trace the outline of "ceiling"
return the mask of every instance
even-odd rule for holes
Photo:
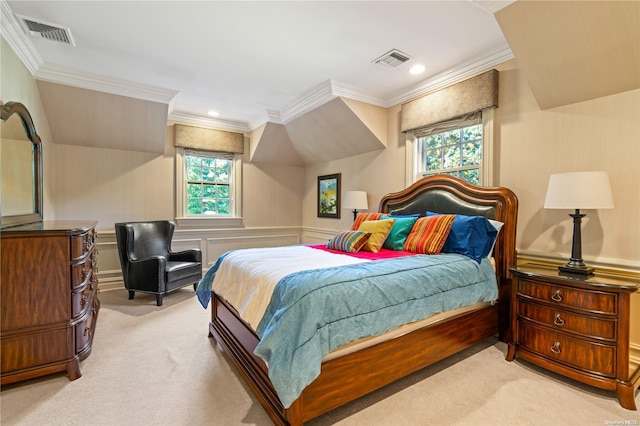
[[[267,122],[286,124],[310,110],[340,96],[383,107],[397,104],[440,86],[446,85],[514,57],[493,14],[512,2],[487,0],[433,1],[48,1],[1,1],[2,10],[2,34],[37,80],[153,102],[165,106],[169,119],[244,131],[252,130]],[[39,21],[69,28],[75,46],[30,35],[21,26],[20,15]],[[408,61],[394,68],[376,64],[374,60],[392,49],[397,49],[411,57]],[[411,75],[408,68],[419,63],[427,67],[423,75]],[[209,110],[218,110],[219,116],[213,119],[207,115]],[[57,93],[56,86],[47,88]]]

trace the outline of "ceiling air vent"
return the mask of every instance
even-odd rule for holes
[[[18,15],[25,31],[26,31],[33,36],[41,37],[49,40],[56,41],[74,46],[76,46],[69,28],[57,24],[53,24],[45,21]]]
[[[374,63],[382,65],[388,67],[394,68],[402,64],[410,59],[410,56],[396,49],[390,51],[372,61]]]

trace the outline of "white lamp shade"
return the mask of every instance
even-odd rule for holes
[[[343,208],[360,210],[364,210],[368,209],[367,194],[365,191],[345,191],[342,200],[342,206]]]
[[[549,183],[543,208],[554,209],[609,209],[614,207],[614,205],[607,172],[595,171],[588,172],[579,172],[556,174],[550,176]]]

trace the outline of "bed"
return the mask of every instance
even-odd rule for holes
[[[428,212],[483,217],[503,223],[492,250],[493,270],[497,287],[497,301],[470,306],[442,318],[415,323],[413,327],[386,338],[368,339],[366,344],[323,358],[319,374],[310,384],[305,386],[297,398],[291,403],[283,404],[270,378],[267,363],[254,353],[261,343],[259,335],[228,301],[214,291],[210,292],[212,313],[208,337],[213,337],[246,382],[274,423],[280,425],[299,425],[462,350],[496,334],[503,340],[508,338],[509,297],[512,277],[508,269],[516,264],[515,240],[518,202],[514,193],[507,188],[474,186],[452,176],[438,175],[422,179],[402,191],[384,196],[379,204],[379,212],[396,215],[424,214]]]

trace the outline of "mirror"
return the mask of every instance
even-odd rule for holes
[[[8,102],[1,105],[0,143],[0,168],[1,172],[0,207],[2,214],[0,225],[3,228],[42,221],[42,167],[41,140],[37,134],[30,114],[23,104],[16,102]]]

